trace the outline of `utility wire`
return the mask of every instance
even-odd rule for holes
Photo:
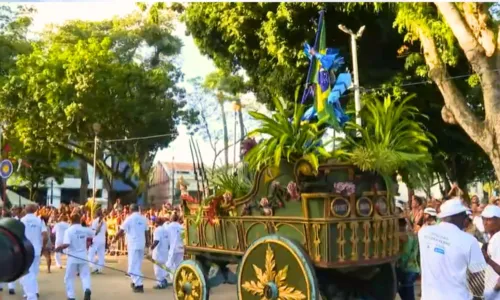
[[[390,85],[371,88],[366,88],[359,87],[360,91],[363,93],[368,93],[374,91],[380,90],[384,90],[396,87],[404,87],[420,85],[429,84],[433,84],[432,80],[429,79],[427,80],[418,81],[414,82],[410,82],[397,85]],[[467,78],[478,74],[476,73],[472,73],[470,74],[466,74],[454,76],[451,76],[443,79],[443,81],[449,81],[451,80]],[[500,69],[492,69],[488,71],[495,72],[500,72]],[[346,97],[352,94],[353,93],[349,93],[341,96],[342,97]]]
[[[432,80],[421,80],[423,81],[410,82],[397,85],[390,85],[371,88],[366,88],[358,87],[362,93],[366,94],[367,93],[380,90],[384,90],[396,87],[405,87],[421,85],[428,84],[433,84]],[[162,134],[156,135],[127,138],[118,139],[100,140],[98,141],[107,143],[120,142],[134,141],[152,139],[157,138],[177,135],[177,133],[170,133],[166,134]],[[467,78],[477,74],[478,73],[473,73],[469,74],[466,74],[448,77],[443,79],[445,81],[449,81],[451,80]],[[353,93],[348,93],[339,97],[341,98],[348,97]],[[500,72],[500,69],[492,69],[491,72]],[[87,141],[87,143],[94,143],[93,139],[92,141]]]
[[[100,140],[103,142],[108,142],[106,143],[112,142],[131,141],[139,140],[152,139],[161,137],[174,136],[178,134],[176,133],[169,133],[167,134],[153,135],[149,136],[145,136],[129,138],[116,139],[104,140]]]

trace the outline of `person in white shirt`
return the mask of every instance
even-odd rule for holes
[[[26,215],[21,220],[25,227],[25,237],[33,244],[34,250],[34,259],[28,273],[21,278],[20,282],[23,288],[27,300],[37,300],[39,292],[37,278],[39,272],[40,258],[43,247],[47,244],[48,234],[45,223],[38,217],[34,214],[37,209],[37,205],[27,205],[25,209]]]
[[[70,226],[68,218],[66,215],[60,215],[58,223],[55,224],[52,230],[52,232],[55,236],[55,246],[56,248],[61,245],[63,244],[64,234],[65,232]],[[56,252],[55,255],[56,266],[62,269],[62,263],[61,259],[62,257],[62,253],[60,252]]]
[[[54,249],[55,251],[60,252],[66,249],[67,257],[68,255],[66,270],[64,279],[68,300],[75,300],[75,292],[74,281],[78,273],[79,274],[84,292],[84,300],[91,300],[91,286],[90,269],[87,260],[87,239],[94,237],[94,232],[89,228],[84,227],[80,225],[81,216],[76,213],[71,215],[71,226],[65,231],[64,235],[63,244]]]
[[[486,300],[500,300],[500,284],[497,283],[499,282],[500,266],[500,207],[493,205],[486,206],[481,215],[484,221],[484,228],[486,232],[490,237],[489,242],[483,245],[483,253],[487,264],[491,266],[492,270],[488,268],[485,274],[485,291],[484,295]]]
[[[152,257],[155,262],[153,267],[155,276],[158,282],[154,289],[164,289],[168,287],[167,276],[167,271],[160,267],[159,265],[166,265],[167,257],[169,249],[169,241],[167,231],[163,225],[164,221],[162,218],[157,218],[155,223],[156,227],[153,234],[153,243],[151,247],[152,251]]]
[[[97,274],[102,273],[102,269],[105,263],[105,250],[107,225],[104,219],[102,211],[98,210],[96,213],[96,218],[92,221],[91,228],[94,232],[95,236],[90,247],[88,260],[95,263],[95,255],[98,258],[97,265],[93,264],[90,266],[94,268],[93,273]]]
[[[126,236],[128,255],[128,273],[132,281],[131,286],[134,292],[139,293],[144,293],[143,282],[142,265],[144,258],[146,242],[146,238],[148,227],[148,219],[139,213],[139,208],[136,204],[132,204],[130,207],[131,214],[127,217],[121,226],[119,231],[113,240],[114,244],[125,232]]]
[[[480,280],[484,274],[486,263],[477,241],[473,236],[463,231],[467,216],[467,209],[459,198],[453,198],[445,202],[441,207],[441,211],[438,216],[442,220],[439,224],[432,226],[424,226],[418,233],[421,267],[421,300],[470,300],[472,296],[468,288],[468,282],[477,282],[473,287],[475,295],[483,295],[484,281]]]
[[[171,221],[166,227],[166,229],[169,241],[169,248],[167,260],[166,264],[167,268],[174,272],[183,260],[184,258],[184,244],[183,237],[184,228],[179,222],[179,217],[178,213],[174,211],[171,216]],[[172,282],[172,274],[167,275]]]

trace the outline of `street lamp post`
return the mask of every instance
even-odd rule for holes
[[[361,37],[364,31],[365,26],[360,27],[357,33],[355,33],[344,25],[340,24],[338,28],[345,33],[350,35],[351,39],[351,51],[353,63],[353,74],[354,94],[355,100],[356,122],[358,125],[362,126],[362,121],[359,115],[361,109],[361,105],[359,85],[359,72],[358,68],[357,45],[357,39]]]
[[[97,192],[96,186],[97,172],[96,165],[97,155],[98,139],[98,135],[102,126],[98,123],[94,123],[92,126],[95,135],[94,136],[94,148],[93,167],[93,196],[94,202],[96,199],[96,190]]]

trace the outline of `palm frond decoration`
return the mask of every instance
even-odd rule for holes
[[[215,195],[220,196],[226,192],[230,192],[233,196],[233,198],[239,198],[244,196],[251,190],[252,186],[252,182],[249,178],[244,175],[244,170],[240,169],[234,170],[232,168],[224,167],[219,169],[213,170],[210,175],[209,180],[214,188],[215,190]]]
[[[360,126],[354,122],[349,121],[346,125],[346,137],[341,140],[339,149],[335,151],[334,156],[343,160],[347,160],[358,167],[363,171],[377,172],[383,176],[392,176],[397,170],[406,169],[419,169],[421,165],[430,163],[431,159],[429,149],[436,137],[428,132],[420,119],[427,118],[409,103],[416,95],[412,95],[400,100],[393,100],[389,95],[381,101],[374,97],[367,98],[360,113],[364,124]],[[359,132],[357,137],[348,133]]]
[[[250,132],[248,137],[253,137],[260,134],[264,139],[250,150],[245,156],[250,168],[257,170],[264,166],[279,166],[280,162],[284,159],[289,162],[294,162],[302,158],[307,159],[316,170],[319,166],[319,161],[324,158],[328,158],[332,155],[325,148],[326,144],[322,143],[322,138],[326,130],[326,126],[327,117],[315,123],[309,123],[301,122],[301,118],[304,112],[305,107],[300,104],[295,104],[293,110],[293,114],[288,113],[288,111],[282,104],[280,100],[274,99],[276,110],[270,117],[255,111],[249,113],[254,119],[260,122],[260,127]]]
[[[101,204],[97,202],[94,198],[89,198],[91,199],[88,199],[85,205],[85,208],[89,211],[91,215],[91,219],[94,220],[98,210],[101,209]]]

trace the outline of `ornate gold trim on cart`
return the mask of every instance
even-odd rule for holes
[[[294,241],[284,237],[276,235],[271,235],[259,239],[254,242],[245,253],[240,264],[238,276],[238,300],[246,299],[245,295],[252,295],[271,300],[284,299],[294,300],[319,299],[319,291],[315,275],[314,268],[307,254],[300,245]],[[288,275],[293,273],[293,277]]]
[[[207,300],[209,295],[208,290],[206,275],[202,266],[200,263],[194,260],[187,260],[182,262],[175,272],[173,281],[174,297],[177,300]]]

